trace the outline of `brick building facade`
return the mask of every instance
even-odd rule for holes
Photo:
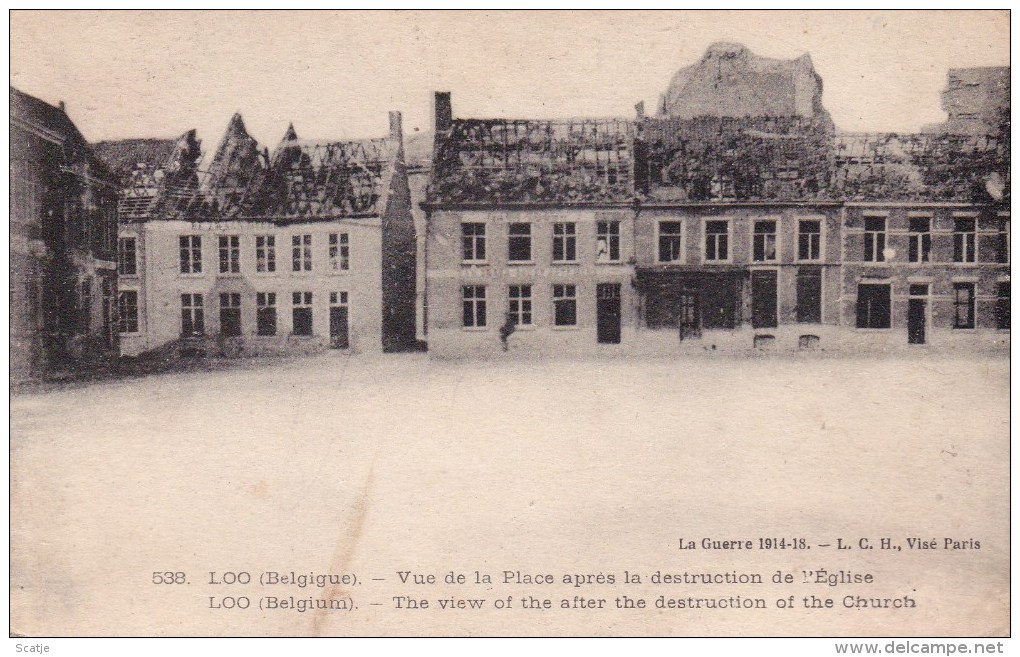
[[[95,155],[62,106],[55,107],[11,87],[10,92],[11,153],[10,158],[10,375],[13,382],[42,378],[90,366],[115,358],[118,352],[116,317],[117,276],[116,271],[117,193],[116,180]]]
[[[676,114],[698,93],[699,72],[684,69],[680,85],[675,78],[659,116],[631,119],[552,121],[454,118],[448,93],[436,94],[434,166],[426,203],[426,325],[430,351],[439,356],[495,354],[504,351],[547,355],[569,353],[674,353],[722,350],[868,350],[918,346],[940,349],[1009,348],[1009,134],[853,134],[836,132],[820,101],[821,81],[803,58],[787,66],[757,60],[742,48],[714,46],[706,57],[726,60],[730,104],[741,101],[741,116]],[[748,104],[761,67],[772,75],[795,72],[787,104],[772,96],[757,114]],[[769,110],[788,105],[792,113],[775,117]],[[708,95],[723,93],[712,83]]]

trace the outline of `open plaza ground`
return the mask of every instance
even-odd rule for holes
[[[666,360],[439,362],[424,355],[354,356],[333,352],[313,357],[263,362],[245,367],[158,375],[15,393],[11,403],[12,543],[12,630],[34,635],[248,635],[281,635],[548,634],[723,634],[798,635],[807,630],[786,620],[774,601],[789,594],[831,596],[838,609],[820,612],[810,634],[890,636],[905,624],[929,636],[1000,634],[1008,631],[1009,513],[1009,362],[1006,357],[707,357]],[[210,584],[209,572],[356,573],[354,586],[274,589]],[[616,610],[612,601],[622,593],[647,599],[726,595],[768,599],[763,611]],[[765,586],[621,586],[624,572],[747,572],[763,574]],[[213,608],[209,602],[225,596],[323,598],[352,600],[350,614]],[[615,585],[545,586],[504,581],[503,572],[615,575]],[[433,599],[446,595],[488,600],[483,612],[395,609],[395,595]],[[811,550],[702,550],[699,541],[765,538],[805,539]],[[820,568],[873,573],[871,586],[808,587],[799,573]],[[884,599],[911,596],[916,609],[840,609],[846,594]],[[446,585],[442,577],[449,571],[492,574],[492,585]],[[577,594],[610,601],[604,610],[559,609],[560,600]],[[553,599],[555,609],[531,611],[517,605],[525,594]],[[904,550],[858,550],[861,538],[895,540]],[[188,584],[153,585],[156,571],[186,572]],[[437,574],[437,585],[403,584],[401,571]],[[797,584],[784,588],[767,583],[776,570],[797,573]],[[980,549],[943,549],[944,538],[979,541]],[[908,537],[938,540],[937,550],[909,550]],[[854,542],[852,551],[824,548],[838,538]],[[500,596],[518,601],[498,613],[490,605]],[[698,541],[698,550],[678,550],[679,539]]]

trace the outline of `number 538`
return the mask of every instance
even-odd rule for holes
[[[152,574],[152,584],[187,584],[186,573],[182,571],[164,571],[160,572],[154,571]]]

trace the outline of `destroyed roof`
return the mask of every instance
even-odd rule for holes
[[[633,123],[622,119],[526,120],[500,119],[460,119],[453,121],[449,132],[439,135],[434,155],[429,193],[429,201],[451,203],[524,203],[547,202],[581,203],[625,201],[632,197]]]
[[[468,206],[522,203],[589,204],[625,202],[639,199],[646,203],[907,201],[988,203],[1008,198],[1009,143],[986,137],[921,134],[833,134],[825,117],[707,117],[690,119],[650,118],[632,122],[621,120],[555,121],[455,120],[448,133],[439,133],[428,197],[429,203]],[[1004,186],[1004,194],[996,199],[995,185]]]
[[[151,199],[142,213],[136,212],[127,218],[148,219],[216,220],[227,219],[275,220],[373,216],[383,212],[386,196],[384,192],[399,152],[399,140],[391,138],[328,142],[298,140],[292,125],[272,156],[249,135],[239,114],[235,114],[207,167],[201,168],[202,157],[195,140],[193,148],[181,148],[181,141],[169,160],[172,164],[152,178],[150,187],[125,185],[122,191],[122,207],[139,205],[138,195]]]
[[[139,138],[135,139],[110,140],[97,142],[93,146],[94,151],[113,170],[120,175],[129,174],[137,168],[158,169],[163,168],[173,153],[179,138],[169,139]]]
[[[819,119],[831,125],[831,119],[821,102],[822,80],[814,69],[810,56],[806,54],[791,60],[772,59],[753,54],[744,45],[731,43],[715,43],[710,46],[700,61],[675,73],[663,98],[660,114],[664,116],[687,119],[703,116],[735,117],[754,116],[799,116]]]

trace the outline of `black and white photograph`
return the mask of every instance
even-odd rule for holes
[[[769,11],[256,10],[16,11],[9,12],[10,644],[17,652],[47,652],[59,639],[93,637],[670,637],[708,640],[703,655],[733,639],[785,640],[790,654],[955,652],[1002,653],[1010,638],[1011,75],[1009,10]]]

